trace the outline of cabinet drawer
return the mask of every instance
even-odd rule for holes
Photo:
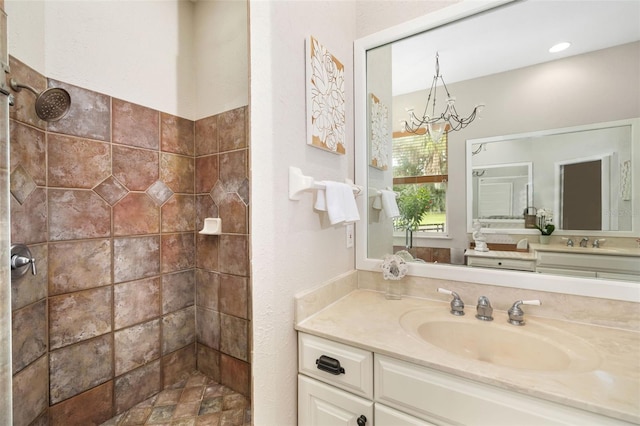
[[[535,260],[522,260],[518,259],[478,257],[470,256],[468,258],[468,265],[473,266],[493,268],[514,270],[531,271],[535,270]]]
[[[375,426],[437,426],[432,423],[425,421],[390,408],[376,402],[374,409],[375,419]]]
[[[560,275],[567,276],[572,276],[590,278],[596,278],[597,275],[595,271],[586,270],[568,269],[555,268],[543,267],[536,268],[536,272],[546,274]]]
[[[302,375],[298,375],[298,425],[303,426],[354,426],[360,423],[366,426],[373,426],[373,402],[356,396]]]
[[[373,356],[370,352],[314,336],[309,334],[299,333],[298,355],[299,363],[299,372],[366,398],[373,399]],[[339,362],[341,372],[334,374],[320,369],[321,356],[329,359],[329,363]]]
[[[627,423],[581,410],[512,392],[496,387],[472,381],[424,367],[376,354],[375,361],[375,401],[436,424],[464,424],[478,426],[487,425],[575,425],[579,424],[622,425]]]

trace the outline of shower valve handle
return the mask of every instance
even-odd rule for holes
[[[26,265],[31,264],[32,275],[37,275],[36,264],[36,259],[18,255],[13,255],[11,259],[11,269],[17,269],[21,267]]]

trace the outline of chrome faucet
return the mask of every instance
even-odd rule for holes
[[[457,316],[461,316],[464,315],[464,303],[456,292],[452,291],[442,288],[437,288],[437,292],[447,294],[453,296],[453,298],[450,303],[451,308],[450,313]]]
[[[493,309],[488,298],[485,296],[481,296],[478,300],[477,307],[477,311],[476,318],[485,321],[492,321],[493,319],[492,312],[493,314]]]
[[[508,311],[508,315],[509,317],[508,322],[513,325],[522,326],[525,324],[524,317],[524,311],[520,307],[520,305],[541,305],[541,300],[531,300],[525,301],[521,300],[515,302],[512,307]]]
[[[601,244],[605,242],[607,240],[605,239],[595,239],[592,244],[592,247],[595,248],[599,248]]]
[[[569,247],[573,247],[574,245],[573,239],[571,238],[567,238],[567,243],[565,244]]]
[[[583,237],[580,242],[580,247],[587,247],[587,244],[589,240],[589,238],[585,237]]]

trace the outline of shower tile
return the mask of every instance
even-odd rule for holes
[[[178,271],[195,267],[195,235],[191,233],[169,234],[163,234],[161,237],[161,253],[162,259],[161,264],[162,272],[165,273]]]
[[[10,192],[20,204],[23,204],[31,193],[37,188],[36,184],[31,177],[24,169],[22,165],[18,165],[10,176]]]
[[[220,274],[220,305],[219,309],[221,313],[235,316],[240,318],[249,319],[248,310],[248,278],[224,274]]]
[[[162,320],[163,326],[163,332],[162,351],[164,355],[179,349],[195,342],[195,307],[191,307],[165,315]]]
[[[219,180],[214,186],[210,194],[216,205],[218,205],[218,206],[223,203],[227,195],[227,193],[221,181]]]
[[[219,177],[219,169],[218,165],[219,155],[208,155],[206,156],[198,157],[195,161],[196,166],[195,181],[195,190],[197,194],[208,193],[212,190]]]
[[[110,335],[104,335],[96,338],[50,352],[50,364],[49,368],[50,384],[50,404],[55,404],[108,381],[113,375],[112,359],[113,353]]]
[[[219,268],[220,272],[234,275],[249,276],[248,248],[248,235],[226,235],[222,234],[219,239],[220,243],[219,252]]]
[[[46,142],[45,133],[38,129],[27,126],[17,121],[11,119],[10,124],[10,169],[13,170],[19,165],[23,167],[25,171],[33,180],[37,185],[44,186],[46,183]]]
[[[112,103],[113,112],[112,116],[113,130],[113,143],[157,150],[159,149],[159,112],[155,110],[139,105],[127,102],[119,99],[113,98]]]
[[[250,396],[251,389],[250,385],[251,369],[250,364],[245,362],[223,354],[220,357],[221,373],[221,383],[238,392],[248,397]]]
[[[189,377],[190,373],[196,369],[195,345],[189,345],[183,348],[165,356],[162,358],[163,380],[163,388],[166,388],[180,382],[182,380]]]
[[[208,117],[195,121],[195,155],[197,156],[213,154],[218,152],[218,115]]]
[[[175,193],[179,193],[194,194],[194,172],[195,170],[194,159],[180,155],[161,153],[160,179]]]
[[[118,376],[160,358],[160,322],[158,319],[148,322],[123,329],[114,333],[115,363],[115,375]]]
[[[220,348],[220,332],[221,325],[219,312],[203,307],[199,307],[196,314],[196,328],[197,326],[196,334],[197,342],[217,350]]]
[[[148,195],[144,193],[130,193],[113,207],[113,228],[115,236],[158,233],[160,228],[160,209]]]
[[[183,232],[194,231],[195,223],[195,196],[191,195],[182,195],[174,194],[174,196],[162,206],[162,224],[161,226],[162,232]]]
[[[165,184],[161,181],[157,181],[153,184],[152,184],[146,192],[154,201],[156,205],[160,206],[166,202],[173,195],[173,191]]]
[[[33,420],[48,406],[47,396],[48,392],[48,372],[47,357],[43,356],[14,376],[12,381],[13,403],[13,425],[30,425]]]
[[[49,426],[68,426],[71,418],[75,424],[80,425],[98,425],[106,421],[112,416],[113,398],[113,381],[109,381],[103,384],[60,403],[49,408]]]
[[[247,178],[242,181],[237,191],[238,194],[246,205],[248,206],[250,203],[250,182],[248,178]]]
[[[195,125],[194,121],[172,115],[161,113],[161,150],[165,152],[170,152],[180,154],[194,156]]]
[[[246,132],[246,123],[245,119],[246,111],[246,107],[242,107],[236,109],[224,112],[218,115],[218,129],[219,151],[220,152],[230,151],[247,147]]]
[[[112,313],[111,304],[112,296],[110,287],[101,287],[101,288],[86,290],[53,297],[49,298],[49,332],[50,348],[55,349],[95,337],[110,332],[112,328],[111,323]]]
[[[247,149],[220,154],[220,179],[226,192],[234,192],[238,190],[242,184],[244,180],[248,178],[248,161]]]
[[[219,297],[219,293],[221,277],[219,273],[206,271],[202,269],[197,269],[195,274],[196,282],[196,305],[199,307],[209,308],[211,310],[218,311]]]
[[[88,240],[72,242],[49,243],[49,271],[48,276],[49,296],[108,285],[111,283],[111,244],[109,239],[102,239],[98,240]]]
[[[196,234],[196,261],[197,267],[210,271],[218,270],[219,242],[221,237],[214,237]]]
[[[59,87],[68,91],[71,98],[71,105],[68,114],[58,121],[48,123],[48,131],[108,142],[111,138],[110,128],[111,112],[110,97],[93,91],[55,80],[49,79],[49,87]]]
[[[197,358],[198,370],[215,380],[220,382],[220,352],[201,344],[197,344]],[[209,395],[208,389],[205,393],[205,398]]]
[[[218,208],[215,204],[212,197],[208,194],[196,196],[196,230],[202,229],[204,224],[204,219],[213,217],[214,218],[218,217]]]
[[[170,274],[163,274],[162,280],[163,314],[173,312],[195,304],[195,270],[186,271]]]
[[[244,234],[248,233],[248,208],[236,192],[226,194],[226,195],[218,205],[219,216],[222,220],[222,232],[227,233],[237,233]]]
[[[82,188],[91,189],[109,176],[111,169],[111,149],[108,143],[99,142],[49,133],[47,140],[48,170],[48,186],[70,188]]]
[[[115,145],[112,147],[113,153],[113,176],[126,186],[130,191],[144,191],[159,179],[159,156],[158,152]]]
[[[142,401],[157,393],[162,389],[161,382],[160,359],[130,372],[120,377],[115,380],[115,410],[117,414],[127,410]]]
[[[220,351],[224,354],[230,355],[244,361],[248,361],[248,321],[244,319],[239,318],[223,314],[220,314],[220,327],[221,331],[220,336]]]
[[[49,221],[49,240],[64,240],[108,237],[110,233],[110,207],[104,200],[92,191],[84,190],[69,190],[49,189],[48,193]]]
[[[39,244],[37,245],[28,245],[34,259],[36,259],[37,271],[38,272],[35,276],[28,272],[18,280],[11,280],[12,299],[11,304],[11,309],[16,310],[47,297],[47,271],[49,267],[47,257],[47,244]]]
[[[117,179],[112,176],[110,176],[93,189],[93,190],[112,206],[125,196],[128,192],[125,186],[120,183]]]
[[[154,278],[114,285],[114,322],[116,330],[157,317],[161,314],[161,287],[160,278]]]
[[[41,129],[46,129],[46,122],[40,120],[35,112],[35,95],[25,88],[18,92],[12,91],[15,98],[15,105],[9,109],[10,118],[14,119]],[[11,72],[7,77],[7,85],[10,79],[14,79],[18,83],[31,86],[39,93],[47,88],[47,81],[45,77],[16,58],[9,56],[9,63]]]
[[[43,300],[13,312],[12,317],[12,356],[13,374],[18,372],[43,355],[44,355],[47,349],[47,331],[46,300]]]
[[[160,271],[160,240],[159,236],[146,236],[144,237],[134,237],[114,239],[114,282],[118,283],[158,275]]]
[[[10,201],[11,231],[11,240],[15,242],[21,242],[27,244],[39,243],[47,241],[47,191],[43,188],[36,188],[21,206],[13,196]]]

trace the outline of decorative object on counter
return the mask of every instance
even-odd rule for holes
[[[383,278],[391,282],[387,282],[387,289],[385,297],[390,300],[401,300],[402,290],[400,283],[394,283],[394,282],[402,279],[408,271],[408,266],[405,260],[400,255],[386,255],[382,264]]]
[[[525,222],[525,228],[530,229],[534,229],[536,228],[537,218],[536,214],[537,210],[535,207],[531,206],[526,208],[523,213]]]
[[[412,133],[418,133],[419,130],[424,128],[433,140],[439,140],[444,132],[461,130],[468,126],[476,117],[479,112],[484,106],[484,104],[479,104],[475,106],[471,114],[467,118],[459,116],[455,107],[455,98],[449,92],[442,75],[440,74],[439,59],[439,54],[436,52],[435,71],[425,106],[423,115],[419,117],[411,110],[409,110],[409,120],[404,122],[406,131]],[[436,113],[437,90],[440,86],[440,82],[446,93],[446,106],[444,111],[440,113]],[[431,111],[429,111],[430,102],[432,102]]]
[[[221,234],[221,218],[204,218],[204,224],[203,229],[198,234],[209,235],[217,235]]]
[[[522,250],[523,251],[528,251],[528,239],[524,238],[524,239],[519,240],[516,245],[516,250],[518,251]]]
[[[478,252],[488,252],[489,250],[488,245],[487,247],[486,239],[485,235],[481,231],[482,224],[478,220],[474,220],[473,225],[473,231],[472,235],[474,240],[475,246],[474,250]]]
[[[541,232],[540,241],[541,244],[549,244],[551,234],[555,231],[555,226],[552,222],[553,216],[552,211],[547,209],[538,209],[536,215],[537,222],[535,228]]]
[[[311,35],[307,40],[306,59],[306,82],[307,122],[307,144],[338,154],[346,154],[345,143],[345,90],[344,65]]]
[[[391,145],[391,135],[389,123],[389,114],[388,107],[380,101],[381,100],[372,93],[370,95],[370,157],[370,166],[384,171],[388,169],[389,157],[389,148]]]

